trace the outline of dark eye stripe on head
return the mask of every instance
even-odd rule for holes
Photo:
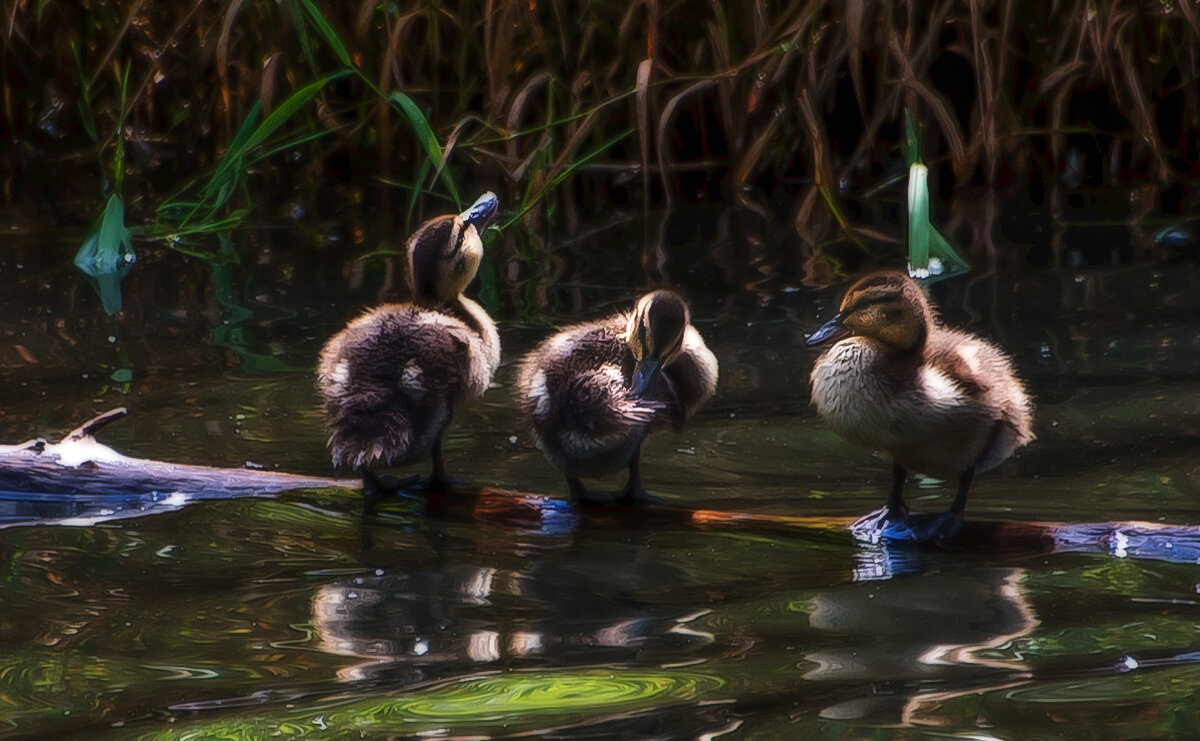
[[[873,305],[897,302],[901,300],[903,294],[899,291],[892,291],[874,291],[864,294],[857,294],[850,303],[843,307],[842,311],[847,312],[858,311]]]
[[[456,218],[453,223],[446,247],[446,255],[451,256],[459,253],[462,249],[465,237],[467,231],[464,224],[461,220]]]

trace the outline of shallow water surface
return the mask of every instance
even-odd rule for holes
[[[844,530],[848,520],[883,503],[889,464],[844,443],[821,424],[808,406],[807,375],[814,358],[802,338],[829,315],[840,289],[715,290],[705,271],[670,273],[694,301],[696,322],[723,364],[719,394],[682,433],[653,437],[644,453],[644,482],[667,503],[656,513],[579,515],[565,503],[565,484],[532,447],[510,400],[514,359],[556,325],[631,302],[638,282],[568,265],[550,292],[551,316],[501,322],[506,361],[485,401],[461,414],[448,441],[447,467],[466,482],[461,499],[435,512],[416,498],[397,498],[366,519],[353,482],[256,497],[200,496],[84,497],[57,490],[0,491],[0,736],[116,738],[387,737],[915,738],[926,733],[973,738],[1196,737],[1200,731],[1194,688],[1200,679],[1200,456],[1200,271],[1194,266],[1121,268],[962,277],[932,289],[946,319],[992,337],[1010,350],[1037,400],[1037,442],[976,482],[967,516],[995,539],[954,552],[857,543]],[[342,259],[288,263],[295,255],[279,249],[230,271],[168,253],[145,257],[126,282],[128,311],[119,323],[104,317],[93,294],[34,241],[13,240],[1,250],[0,443],[55,439],[100,411],[125,404],[132,414],[99,432],[100,440],[127,455],[186,463],[330,475],[310,368],[323,338],[386,291],[377,281],[346,279]],[[909,484],[914,509],[946,507],[952,487],[928,480]]]

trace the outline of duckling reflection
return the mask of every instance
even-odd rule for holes
[[[413,564],[409,553],[401,564],[380,565],[372,572],[323,585],[311,598],[314,621],[321,651],[360,659],[339,674],[345,680],[384,675],[406,682],[440,678],[483,668],[552,664],[558,666],[675,659],[710,643],[713,637],[688,625],[702,615],[694,606],[655,604],[638,595],[652,595],[667,573],[657,560],[640,565],[635,557],[624,569],[598,568],[630,550],[626,539],[574,542],[554,550],[554,558],[494,550],[490,541],[460,542],[424,563]]]
[[[442,460],[442,438],[456,410],[466,401],[480,397],[488,387],[501,358],[496,326],[480,305],[461,295],[477,272],[484,251],[480,233],[497,211],[498,198],[488,191],[463,213],[440,216],[425,222],[406,243],[412,303],[383,305],[362,315],[329,340],[321,352],[318,367],[318,384],[324,403],[334,467],[363,473],[367,490],[377,490],[381,485],[370,469],[371,465],[402,466],[431,456],[433,466],[428,487],[433,492],[448,492],[450,482]]]
[[[647,433],[667,421],[677,429],[715,392],[718,370],[717,360],[690,322],[690,312],[684,299],[671,291],[656,291],[641,297],[632,313],[624,313],[563,330],[539,345],[526,356],[519,371],[518,399],[530,421],[536,443],[551,463],[565,475],[573,501],[583,504],[597,503],[580,480],[582,476],[597,476],[628,466],[628,479],[618,503],[637,507],[650,501],[640,479],[640,451]]]
[[[1006,354],[980,337],[940,325],[918,284],[900,272],[882,271],[863,277],[847,291],[837,314],[806,341],[811,346],[833,343],[818,359],[811,374],[813,404],[827,423],[848,440],[870,448],[885,450],[893,460],[893,480],[885,508],[856,522],[854,529],[876,542],[881,535],[916,541],[951,538],[961,530],[969,488],[975,475],[1000,465],[1019,447],[1032,441],[1031,403]],[[957,495],[947,512],[925,524],[912,517],[903,498],[903,487],[910,468],[933,476],[958,479]]]
[[[1039,622],[1023,587],[1023,569],[985,569],[962,573],[925,573],[900,579],[861,582],[831,589],[816,595],[809,621],[813,628],[841,635],[870,637],[869,649],[858,640],[845,647],[823,648],[804,657],[815,665],[804,674],[806,679],[825,682],[868,684],[859,697],[848,698],[822,709],[823,718],[864,720],[884,724],[915,723],[928,709],[922,685],[967,687],[963,692],[1024,681],[1032,668],[1009,648],[1015,640],[1033,632]],[[880,692],[880,685],[892,687],[892,691]]]

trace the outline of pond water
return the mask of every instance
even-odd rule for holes
[[[1036,400],[1036,442],[975,484],[967,519],[992,525],[1000,540],[952,551],[856,543],[844,530],[848,519],[881,506],[888,482],[888,462],[849,446],[820,423],[808,403],[807,376],[815,357],[802,340],[830,312],[842,289],[736,280],[713,268],[712,256],[685,244],[667,254],[661,270],[691,297],[697,324],[722,363],[719,392],[682,433],[652,437],[642,458],[645,484],[668,504],[658,514],[578,516],[565,502],[566,485],[534,449],[511,401],[514,361],[553,326],[629,304],[646,282],[624,240],[610,238],[554,262],[543,284],[496,294],[506,361],[485,400],[459,415],[447,443],[447,467],[465,483],[461,502],[438,514],[411,498],[397,498],[366,519],[354,482],[260,497],[97,503],[46,490],[0,493],[0,738],[181,738],[541,737],[546,738],[1131,738],[1200,736],[1200,526],[1200,268],[1191,263],[976,274],[933,286],[945,318],[998,340],[1012,353]],[[132,414],[98,433],[104,443],[129,456],[216,466],[256,466],[321,477],[331,474],[310,370],[321,342],[356,312],[388,295],[394,278],[382,260],[353,261],[359,252],[282,230],[233,235],[241,263],[200,260],[145,246],[125,285],[126,315],[113,322],[69,263],[77,233],[13,234],[0,243],[0,444],[60,436],[99,412],[124,404]],[[910,484],[913,508],[933,511],[950,501],[948,484]],[[1037,537],[1003,536],[1030,521]]]

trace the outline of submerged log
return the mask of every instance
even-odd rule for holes
[[[129,413],[120,407],[89,420],[56,443],[34,440],[18,445],[0,446],[0,526],[25,522],[86,524],[178,507],[194,499],[269,496],[300,489],[359,489],[359,480],[303,476],[250,468],[220,468],[127,457],[95,440],[94,432]],[[449,496],[425,498],[419,489],[404,490],[406,502],[418,500],[429,515],[547,534],[566,534],[583,527],[647,528],[674,527],[752,531],[784,537],[833,537],[850,539],[854,518],[777,515],[663,505],[638,510],[619,506],[578,508],[566,500],[539,494],[485,486],[459,488]],[[868,578],[874,561],[884,577],[901,568],[919,567],[924,554],[948,552],[1004,554],[1095,553],[1186,563],[1200,563],[1200,527],[1135,521],[1075,523],[968,520],[961,534],[948,544],[915,547],[910,544],[887,542],[864,544],[864,578]],[[390,506],[386,501],[364,508],[369,512]]]

